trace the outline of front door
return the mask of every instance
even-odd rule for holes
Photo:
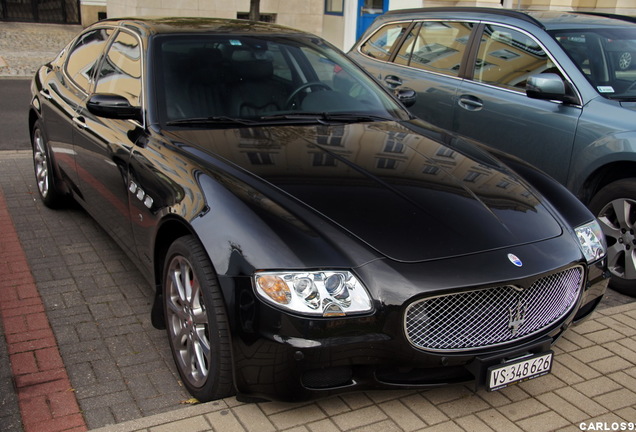
[[[388,0],[358,0],[358,17],[356,39],[359,39],[375,18],[384,13],[388,10]]]
[[[525,95],[526,81],[529,76],[545,72],[560,73],[542,45],[527,34],[508,27],[489,25],[484,28],[472,78],[463,80],[456,99],[452,129],[462,135],[468,136],[505,152],[513,154],[534,165],[538,166],[561,183],[566,184],[576,128],[582,111],[581,107],[551,101],[532,99]]]

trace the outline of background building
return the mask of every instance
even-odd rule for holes
[[[636,15],[636,1],[632,0],[422,0],[261,0],[260,5],[261,20],[297,28],[320,35],[342,49],[349,49],[374,18],[388,10],[410,8],[441,6],[480,6],[519,9],[578,11],[596,11],[629,15]],[[0,0],[0,20],[45,22],[81,24],[85,26],[105,17],[143,16],[198,16],[228,18],[247,18],[251,0]]]

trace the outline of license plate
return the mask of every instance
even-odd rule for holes
[[[513,384],[539,377],[550,373],[552,365],[553,351],[529,357],[525,357],[508,362],[501,365],[493,366],[488,369],[488,390],[493,391],[501,389]]]

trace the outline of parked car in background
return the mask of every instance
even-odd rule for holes
[[[410,109],[412,113],[433,124],[480,141],[499,150],[510,153],[540,168],[566,186],[600,218],[609,248],[610,286],[625,294],[636,296],[636,89],[636,71],[630,57],[636,52],[636,23],[635,18],[592,13],[550,12],[523,12],[500,9],[451,7],[392,11],[378,18],[348,54],[390,89],[412,88],[417,92],[416,102]]]
[[[604,237],[593,214],[560,184],[516,159],[508,166],[477,146],[413,117],[383,88],[344,55],[319,37],[271,24],[205,19],[104,20],[86,29],[34,77],[29,115],[37,186],[44,204],[55,208],[73,196],[122,247],[156,290],[153,324],[166,327],[172,354],[185,387],[200,401],[234,394],[295,400],[351,390],[378,388],[419,388],[469,380],[492,390],[549,373],[552,362],[551,346],[569,326],[588,317],[600,301],[607,285]]]

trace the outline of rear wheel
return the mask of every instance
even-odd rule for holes
[[[600,222],[608,244],[608,268],[611,274],[610,288],[627,295],[636,297],[636,238],[635,234],[636,226],[636,177],[613,182],[601,189],[593,198],[589,206]]]
[[[40,121],[37,121],[34,126],[32,132],[33,159],[35,176],[39,194],[42,201],[47,207],[54,208],[60,207],[64,202],[66,197],[59,188],[53,173],[53,163],[49,146],[42,129]]]
[[[178,371],[185,386],[192,395],[200,401],[208,401],[226,397],[234,393],[229,325],[222,297],[214,270],[205,251],[199,241],[191,235],[177,239],[170,247],[165,262],[163,282],[163,294],[166,325],[170,346]]]

